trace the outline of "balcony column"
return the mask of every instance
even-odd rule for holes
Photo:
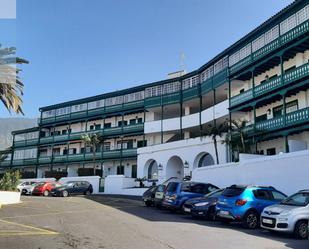
[[[254,103],[253,108],[253,120],[254,128],[254,132],[256,132],[256,103]]]
[[[282,94],[283,102],[283,124],[285,127],[286,123],[286,92],[285,90]]]
[[[9,167],[11,171],[13,165],[14,155],[15,147],[14,149],[15,138],[15,134],[13,134],[13,141],[12,143],[13,147],[12,145],[11,156],[10,163],[10,167]]]
[[[54,145],[52,145],[51,148],[51,152],[52,152],[51,156],[51,160],[50,171],[54,170],[53,169],[54,154],[53,148],[54,150]]]
[[[146,111],[144,107],[143,119],[143,123],[145,124],[146,116]],[[143,147],[145,147],[145,132],[143,132]]]
[[[121,116],[121,121],[122,119],[121,124],[122,124],[121,127],[121,132],[123,135],[124,121],[124,113],[122,113]]]
[[[284,73],[283,58],[283,53],[281,53],[279,59],[280,57],[280,71],[281,85],[283,85],[283,77]]]
[[[121,147],[120,160],[120,168],[122,168],[122,164],[123,158],[122,159],[123,153],[123,136],[121,136]]]
[[[255,97],[255,81],[254,74],[255,68],[253,68],[251,72],[252,82],[252,96]]]
[[[71,123],[70,121],[68,128],[67,133],[68,131],[68,139],[70,139],[71,133]]]
[[[288,138],[288,134],[286,134],[284,135],[285,145],[285,152],[288,153],[289,153],[289,149]]]
[[[161,144],[163,144],[163,119],[164,115],[163,114],[163,109],[164,111],[162,100],[162,95],[161,97]]]
[[[67,163],[69,160],[68,159],[69,155],[70,143],[69,141],[67,144],[67,152],[66,159]]]
[[[216,89],[213,89],[213,125],[216,126],[215,109],[216,101]]]
[[[201,88],[201,84],[202,83],[198,84],[198,88],[199,100],[199,123],[200,135],[201,137],[203,132],[202,127],[202,99]],[[200,81],[201,83],[201,78]]]
[[[182,80],[180,83],[180,105],[179,103],[180,111],[180,139],[182,140],[184,136],[182,126],[182,118],[183,114],[182,116],[183,100],[183,95],[182,84]]]

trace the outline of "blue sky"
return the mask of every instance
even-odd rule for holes
[[[29,60],[30,64],[22,66],[23,71],[21,75],[25,85],[24,106],[25,117],[35,117],[39,115],[38,108],[44,106],[130,87],[159,80],[165,79],[168,73],[179,70],[180,66],[180,53],[185,53],[185,66],[187,71],[191,71],[201,66],[217,54],[249,32],[268,18],[289,4],[293,0],[224,0],[218,1],[196,0],[132,0],[128,1],[112,0],[17,0],[17,19],[6,20],[0,19],[0,43],[7,46],[17,45],[18,55]],[[0,117],[10,117],[11,115],[0,104]]]

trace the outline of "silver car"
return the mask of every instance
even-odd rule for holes
[[[307,239],[309,235],[308,227],[309,217],[309,189],[307,190],[303,190],[289,197],[284,200],[279,204],[274,205],[266,207],[263,211],[261,217],[261,227],[269,230],[285,232],[290,233],[294,233],[295,237],[301,239]]]
[[[37,183],[38,182],[32,181],[25,181],[21,183],[17,186],[17,189],[22,193],[20,194],[27,195],[31,195],[32,192]]]

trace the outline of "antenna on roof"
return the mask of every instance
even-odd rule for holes
[[[183,51],[182,51],[180,55],[180,70],[185,72],[186,71],[185,68],[185,61],[184,63],[185,59],[185,55]]]

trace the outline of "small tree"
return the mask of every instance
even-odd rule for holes
[[[1,48],[1,43],[0,45],[0,100],[4,105],[9,112],[13,111],[18,114],[19,113],[23,114],[22,107],[21,109],[22,101],[21,97],[23,94],[23,84],[18,74],[21,70],[16,67],[17,64],[21,64],[28,63],[28,61],[14,56],[16,52],[16,47],[5,48]]]
[[[95,133],[93,134],[86,134],[82,135],[81,140],[84,142],[86,146],[90,146],[92,150],[93,170],[93,174],[95,174],[95,167],[96,153],[96,149],[99,144],[101,144],[103,139],[99,133]]]
[[[17,185],[19,184],[20,176],[20,172],[18,171],[7,171],[3,176],[0,181],[0,190],[5,191],[17,191]]]
[[[204,135],[209,136],[212,138],[214,144],[216,159],[216,163],[219,164],[219,160],[217,144],[217,137],[219,137],[221,138],[224,133],[228,132],[228,126],[226,122],[224,122],[218,125],[212,124],[207,125],[205,130],[204,131]]]

